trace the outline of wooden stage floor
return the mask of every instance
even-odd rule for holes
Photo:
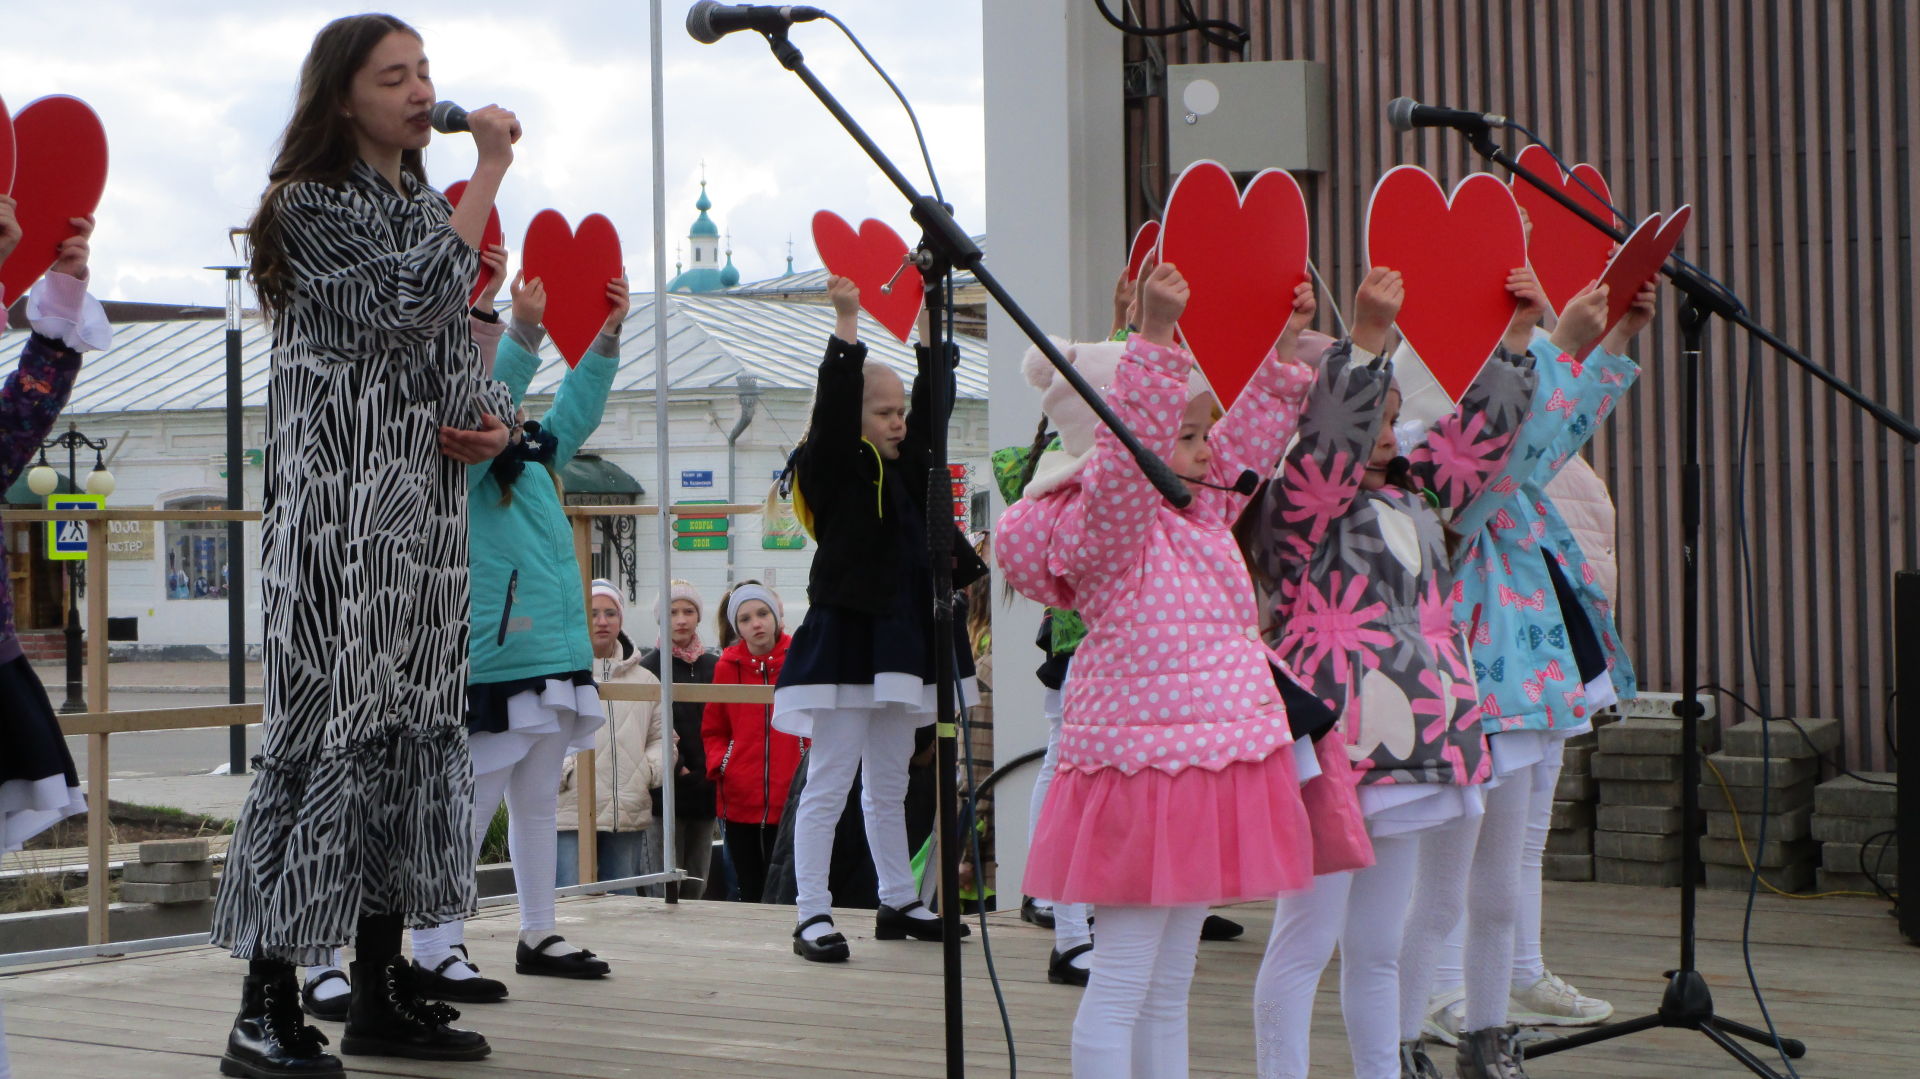
[[[434,1065],[378,1058],[346,1058],[349,1073],[389,1076],[596,1077],[849,1077],[944,1076],[939,949],[929,943],[872,941],[869,920],[852,911],[840,919],[853,942],[854,960],[845,966],[809,965],[789,952],[790,908],[597,897],[561,901],[561,929],[614,964],[613,978],[588,984],[511,975],[512,908],[477,919],[469,936],[482,967],[507,979],[514,997],[504,1004],[469,1007],[463,1022],[488,1034],[496,1052],[483,1063]],[[203,948],[35,969],[0,978],[0,989],[17,1078],[159,1079],[212,1076],[236,1002],[241,964]],[[1798,901],[1763,896],[1755,918],[1755,961],[1780,1030],[1810,1044],[1800,1075],[1855,1079],[1920,1076],[1920,951],[1903,944],[1883,903],[1848,899]],[[1650,1011],[1658,999],[1660,972],[1673,961],[1678,892],[1666,889],[1548,884],[1548,950],[1554,969],[1584,989],[1613,1000],[1624,1018]],[[1193,1075],[1251,1076],[1250,990],[1270,919],[1270,903],[1235,908],[1250,931],[1238,942],[1203,944],[1193,998]],[[1068,1076],[1068,1037],[1080,991],[1048,984],[1043,970],[1051,936],[1004,912],[991,917],[996,956],[1016,1035],[1021,1076]],[[1747,1075],[1704,1037],[1689,1031],[1660,1031],[1528,1062],[1532,1076],[1689,1077]],[[1738,948],[1741,894],[1701,893],[1701,963],[1724,1015],[1757,1023]],[[969,1075],[1006,1076],[1005,1050],[977,934],[966,943]],[[1349,1075],[1331,967],[1317,1001],[1314,1055],[1317,1075]]]

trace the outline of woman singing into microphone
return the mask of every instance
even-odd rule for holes
[[[303,64],[296,104],[249,231],[250,277],[273,329],[262,552],[264,741],[218,894],[211,939],[251,963],[221,1069],[228,1076],[333,1076],[343,1074],[320,1032],[303,1024],[293,965],[325,962],[332,948],[352,942],[356,953],[343,1053],[472,1060],[490,1052],[485,1038],[447,1025],[458,1013],[420,998],[400,955],[402,929],[464,918],[475,906],[471,869],[472,774],[463,722],[469,603],[466,469],[504,449],[510,397],[484,378],[466,314],[483,228],[519,132],[513,114],[490,106],[469,115],[479,160],[458,210],[427,184],[421,161],[435,95],[420,35],[390,15],[338,18],[319,31]]]

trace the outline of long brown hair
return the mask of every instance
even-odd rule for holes
[[[250,280],[264,310],[271,314],[284,309],[291,297],[292,283],[283,241],[278,231],[281,193],[291,184],[313,181],[337,186],[347,178],[359,156],[358,140],[344,108],[353,78],[375,47],[391,33],[404,33],[420,40],[420,33],[395,16],[375,13],[343,17],[330,22],[317,33],[303,64],[294,110],[281,139],[262,199],[247,228]],[[401,170],[424,184],[426,179],[420,150],[402,151]]]

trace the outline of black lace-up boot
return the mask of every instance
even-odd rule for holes
[[[397,955],[380,964],[356,962],[351,965],[352,998],[341,1047],[344,1054],[388,1056],[430,1060],[473,1060],[487,1056],[492,1049],[482,1034],[449,1026],[460,1014],[448,1005],[423,999],[413,981],[412,972],[405,958]]]

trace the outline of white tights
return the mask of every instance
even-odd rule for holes
[[[1320,977],[1336,943],[1341,950],[1341,1002],[1356,1079],[1399,1079],[1397,1015],[1400,941],[1413,885],[1418,847],[1414,836],[1374,837],[1375,865],[1356,872],[1318,875],[1307,892],[1278,899],[1272,932],[1255,985],[1254,1017],[1259,1079],[1301,1079],[1309,1073],[1309,1039],[1314,999]],[[1109,946],[1108,911],[1102,907],[1100,958]]]
[[[1101,932],[1090,979],[1074,1021],[1072,1036],[1073,1079],[1186,1079],[1188,1072],[1188,997],[1195,966],[1200,929],[1208,910],[1203,906],[1161,907],[1102,905],[1100,913]]]
[[[4,1006],[0,1003],[0,1079],[10,1079],[11,1072],[6,1045],[6,1041],[4,1017]]]
[[[474,857],[476,864],[489,825],[504,797],[509,812],[509,844],[519,902],[521,937],[549,935],[555,926],[556,817],[559,782],[570,739],[568,732],[560,731],[539,736],[521,759],[510,767],[475,776]],[[413,930],[414,956],[429,969],[464,941],[464,921],[453,921],[434,928]]]
[[[1528,767],[1507,775],[1485,793],[1485,814],[1478,819],[1477,833],[1471,822],[1456,822],[1420,833],[1419,888],[1423,901],[1409,914],[1400,1001],[1400,1034],[1403,1039],[1418,1038],[1434,982],[1434,964],[1454,926],[1464,924],[1465,1029],[1472,1031],[1506,1024],[1519,897],[1520,858],[1531,802],[1533,769]]]
[[[1518,911],[1515,921],[1511,987],[1516,990],[1530,986],[1546,975],[1542,941],[1543,903],[1542,863],[1549,830],[1554,796],[1563,763],[1563,745],[1551,746],[1542,761],[1531,766],[1531,792],[1524,845],[1521,851],[1517,889]],[[1438,994],[1461,988],[1464,983],[1462,960],[1466,931],[1464,919],[1456,921],[1442,946],[1435,969],[1433,993]]]
[[[908,853],[904,810],[909,762],[913,752],[915,721],[901,705],[892,705],[815,713],[805,784],[798,802],[794,827],[796,900],[800,922],[831,911],[830,874],[834,834],[857,772],[862,780],[862,808],[869,849],[876,869],[880,902],[896,908],[911,904],[918,895]]]
[[[1029,848],[1057,767],[1063,726],[1063,690],[1049,690],[1045,696],[1044,713],[1049,725],[1046,752],[1031,796],[1028,834]],[[1063,952],[1091,939],[1088,923],[1088,905],[1084,903],[1054,903],[1055,931],[1055,948]]]

